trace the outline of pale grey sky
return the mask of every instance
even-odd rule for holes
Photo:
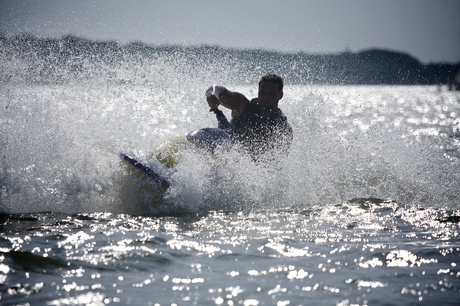
[[[324,54],[342,52],[347,49],[354,52],[372,48],[381,48],[408,53],[424,63],[460,62],[460,0],[265,0],[125,0],[0,0],[0,32],[9,35],[25,32],[42,37],[59,37],[70,34],[96,40],[113,40],[123,43],[138,41],[151,45],[173,44],[178,45],[193,45],[208,44],[234,48],[256,48],[292,52],[299,51]]]

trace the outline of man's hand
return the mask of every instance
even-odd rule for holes
[[[214,86],[210,86],[206,91],[205,94],[206,97],[209,97],[213,95],[214,90]]]
[[[210,95],[206,97],[208,104],[210,108],[210,111],[214,111],[218,110],[218,107],[220,103],[216,96],[214,95]]]
[[[214,111],[218,110],[218,106],[220,105],[219,97],[222,92],[226,91],[226,88],[222,86],[214,85],[208,88],[205,93],[209,107],[210,107],[210,111]]]
[[[220,94],[221,94],[228,89],[224,88],[226,87],[215,85],[213,85],[208,88],[205,93],[206,97],[208,97],[212,95],[216,96],[219,100]]]

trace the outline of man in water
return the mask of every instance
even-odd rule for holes
[[[227,138],[255,160],[259,160],[265,157],[277,159],[286,155],[292,142],[293,136],[292,129],[288,122],[286,117],[278,107],[279,102],[283,96],[283,79],[279,76],[275,74],[267,74],[260,79],[258,91],[258,97],[250,100],[240,93],[231,91],[222,86],[211,86],[206,92],[207,101],[211,111],[215,112],[219,123],[219,130],[213,129],[204,129],[207,135],[221,140]],[[232,119],[229,124],[222,112],[218,108],[219,104],[232,110]],[[186,137],[193,140],[193,132]]]

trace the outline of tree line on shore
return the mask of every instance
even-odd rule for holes
[[[69,35],[59,38],[41,38],[26,34],[8,36],[0,34],[0,55],[2,60],[0,76],[0,82],[64,83],[70,81],[96,79],[102,76],[115,81],[136,82],[149,76],[153,76],[171,67],[178,74],[194,74],[205,81],[218,75],[227,82],[248,84],[259,78],[261,72],[275,72],[283,76],[288,84],[357,85],[442,85],[455,86],[460,72],[460,63],[437,63],[423,64],[408,54],[388,50],[374,49],[357,52],[345,52],[337,54],[310,54],[302,52],[290,53],[256,49],[232,49],[215,46],[151,46],[138,42],[122,45],[112,41],[94,41]]]

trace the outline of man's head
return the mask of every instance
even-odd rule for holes
[[[259,82],[259,88],[261,84],[261,83],[265,81],[274,83],[278,85],[278,89],[282,92],[283,91],[284,83],[282,77],[278,76],[280,75],[272,74],[267,74],[263,76]]]
[[[273,111],[277,109],[279,100],[283,97],[283,79],[279,76],[275,74],[267,74],[262,77],[259,83],[258,102],[261,107],[266,110]]]

